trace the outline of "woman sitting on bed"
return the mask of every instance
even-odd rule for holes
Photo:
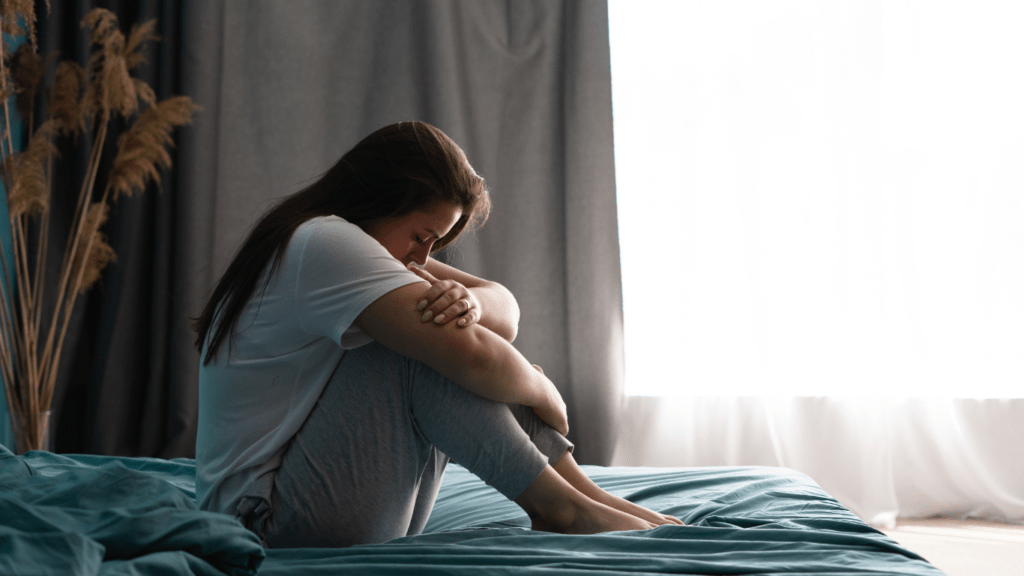
[[[510,344],[516,335],[519,311],[515,299],[505,288],[430,259],[430,254],[452,243],[467,226],[484,222],[490,208],[487,190],[459,147],[436,128],[418,121],[385,126],[362,140],[315,183],[278,203],[258,222],[217,285],[200,318],[192,319],[201,355],[197,452],[197,497],[202,508],[235,515],[269,547],[341,547],[420,534],[427,520],[450,457],[525,509],[535,529],[568,533],[645,529],[678,521],[604,492],[583,473],[572,457],[565,406],[554,384]]]

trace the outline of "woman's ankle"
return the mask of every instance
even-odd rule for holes
[[[585,495],[576,489],[550,466],[547,466],[538,478],[515,501],[529,514],[533,529],[560,533],[587,534],[611,531],[644,529],[653,528],[655,524],[595,501]]]
[[[594,501],[608,505],[612,498],[615,498],[602,489],[587,476],[578,465],[570,452],[566,451],[562,456],[552,467],[555,472],[562,477],[574,488],[579,492]]]
[[[548,465],[537,478],[515,501],[530,517],[535,529],[558,532],[563,532],[575,523],[586,498]]]
[[[552,468],[579,492],[594,502],[634,516],[648,522],[654,523],[659,525],[667,523],[681,523],[678,519],[666,516],[635,503],[609,493],[597,485],[583,472],[570,453],[566,452],[556,463]]]

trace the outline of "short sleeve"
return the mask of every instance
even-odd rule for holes
[[[359,338],[360,333],[352,324],[361,312],[372,302],[396,288],[423,280],[407,269],[378,242],[357,226],[334,215],[316,221],[304,235],[299,235],[300,250],[294,295],[295,311],[300,327],[308,334],[329,338],[343,348],[352,348],[369,341],[369,337]]]

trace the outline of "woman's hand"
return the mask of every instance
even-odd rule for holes
[[[472,292],[462,284],[453,280],[439,280],[424,269],[409,265],[408,269],[430,283],[431,287],[423,294],[418,303],[417,309],[423,313],[421,320],[425,322],[432,321],[439,325],[443,325],[457,319],[457,326],[465,327],[479,322],[481,315],[480,302]]]
[[[567,416],[567,409],[563,399],[554,384],[545,378],[549,384],[547,401],[540,406],[532,406],[531,408],[540,419],[564,436],[568,434],[569,428]],[[533,364],[532,366],[543,375],[544,373],[540,366]]]

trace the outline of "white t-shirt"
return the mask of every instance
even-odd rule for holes
[[[231,355],[228,359],[228,339],[223,340],[216,356],[207,366],[200,362],[197,448],[197,498],[201,508],[236,515],[239,502],[246,495],[268,494],[288,442],[304,423],[347,349],[357,348],[373,340],[352,324],[367,305],[396,288],[423,280],[408,270],[379,243],[355,225],[337,216],[320,216],[301,224],[291,237],[276,274],[261,297],[272,259],[242,312],[231,340]],[[204,360],[213,331],[211,327],[201,355]]]

